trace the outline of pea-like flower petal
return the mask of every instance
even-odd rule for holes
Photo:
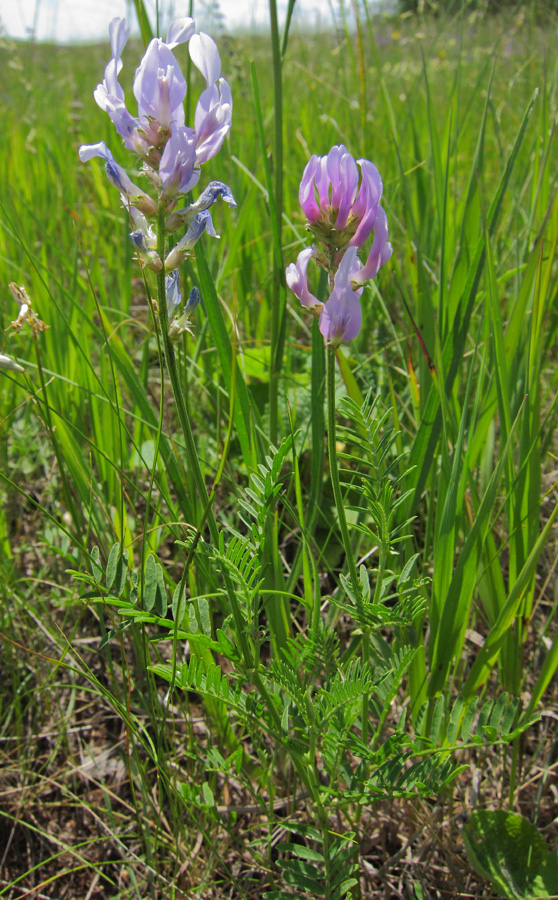
[[[332,212],[337,212],[334,229],[342,231],[347,225],[349,216],[352,212],[353,203],[358,186],[359,178],[357,166],[352,156],[346,150],[344,145],[332,148],[326,159],[326,169],[328,184],[328,197]]]
[[[166,276],[165,281],[166,303],[169,316],[171,315],[181,302],[181,296],[179,282],[179,275],[178,268],[170,274]]]
[[[192,221],[185,235],[169,253],[165,261],[165,267],[167,271],[171,270],[179,266],[190,253],[196,243],[206,230],[211,236],[219,238],[214,228],[211,216],[208,210],[204,210],[196,215]]]
[[[189,52],[193,63],[199,70],[205,79],[208,87],[217,81],[221,73],[221,61],[217,46],[214,40],[207,34],[201,32],[192,36],[189,43]]]
[[[360,264],[357,257],[357,247],[351,247],[345,254],[334,279],[334,288],[328,300],[324,305],[320,314],[319,327],[322,334],[327,341],[338,343],[351,340],[357,336],[362,326],[362,311],[360,299],[363,290],[362,286],[354,291],[351,283],[360,268]]]
[[[190,223],[195,216],[200,212],[207,209],[220,197],[230,206],[236,207],[236,202],[229,187],[222,182],[211,181],[199,197],[197,201],[184,209],[173,212],[169,217],[167,221],[167,231],[171,232]]]
[[[121,54],[128,40],[130,29],[125,19],[115,18],[110,24],[109,29],[112,57],[105,68],[104,78],[103,82],[99,84],[94,92],[95,99],[100,108],[108,114],[120,135],[124,138],[125,144],[128,149],[136,149],[138,142],[137,129],[140,122],[130,114],[126,106],[124,92],[118,80],[118,76],[122,66]]]
[[[159,170],[160,184],[162,189],[161,198],[169,200],[175,197],[177,193],[186,193],[194,187],[199,178],[199,168],[195,168],[196,164],[196,143],[194,130],[185,126],[179,126],[174,123],[171,127],[171,135],[166,145],[160,161]]]
[[[359,159],[358,164],[361,169],[361,183],[358,195],[352,207],[351,213],[359,222],[355,233],[349,244],[354,246],[361,247],[372,232],[382,196],[383,184],[377,167],[370,160]]]
[[[136,71],[133,87],[133,92],[138,104],[138,111],[140,119],[150,132],[150,137],[156,146],[155,129],[149,125],[151,119],[162,129],[170,129],[172,121],[179,125],[184,125],[184,111],[183,102],[186,95],[186,82],[174,55],[165,42],[158,38],[153,38],[150,43],[140,64]]]
[[[309,247],[299,253],[296,263],[291,263],[286,270],[286,280],[289,287],[301,302],[303,306],[310,308],[319,305],[319,300],[308,290],[307,275],[307,269],[310,258],[313,256],[313,248]]]
[[[387,216],[383,208],[379,206],[374,223],[374,239],[366,262],[364,266],[352,279],[354,284],[360,285],[364,283],[377,275],[379,268],[389,260],[393,252],[391,243],[389,242],[388,225]]]
[[[219,78],[218,82],[210,86],[200,95],[195,112],[195,123],[197,154],[197,159],[200,164],[204,163],[216,155],[220,149],[232,123],[232,97],[229,85],[224,78]]]
[[[132,182],[125,170],[115,161],[113,155],[103,141],[93,145],[82,145],[78,151],[81,162],[85,162],[95,157],[101,157],[105,162],[106,173],[110,182],[125,196],[128,203],[147,215],[157,215],[157,206],[154,200],[140,188]]]
[[[195,23],[193,19],[189,17],[177,18],[170,24],[166,41],[167,46],[172,50],[176,46],[190,40],[195,30]]]

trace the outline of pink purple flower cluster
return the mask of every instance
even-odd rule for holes
[[[286,276],[288,285],[302,303],[319,315],[319,327],[326,341],[334,343],[351,340],[359,333],[362,322],[361,296],[364,283],[376,275],[380,267],[388,261],[392,253],[392,247],[389,242],[387,216],[380,204],[383,189],[381,177],[375,165],[366,159],[355,160],[342,144],[332,148],[327,156],[312,156],[304,171],[299,190],[299,200],[315,243],[300,253],[296,262],[287,267]],[[330,295],[326,303],[321,304],[308,288],[307,269],[311,258],[329,273]],[[373,233],[373,239],[366,261],[362,266],[357,254]]]
[[[104,80],[96,88],[94,96],[101,109],[107,112],[128,149],[135,152],[143,162],[142,171],[156,192],[156,199],[133,183],[124,169],[118,165],[104,142],[79,147],[79,155],[82,163],[98,156],[105,161],[107,178],[120,191],[123,205],[130,210],[135,227],[130,237],[144,263],[157,272],[164,266],[157,253],[157,234],[147,221],[164,209],[166,217],[165,231],[170,233],[187,224],[187,233],[165,261],[166,269],[172,269],[179,265],[205,230],[216,236],[208,209],[219,196],[232,207],[236,205],[230,189],[220,182],[211,182],[196,203],[179,210],[175,208],[180,196],[190,191],[199,182],[200,166],[218,153],[231,126],[232,100],[229,86],[221,74],[221,62],[216,43],[205,33],[196,33],[193,18],[176,19],[170,26],[166,42],[156,37],[151,41],[135,73],[133,92],[138,105],[138,116],[133,116],[127,109],[124,92],[117,78],[123,66],[121,56],[129,36],[129,27],[125,19],[114,18],[109,28],[112,56],[105,69]],[[197,102],[193,128],[185,124],[184,103],[187,85],[173,52],[175,47],[188,41],[191,60],[203,75],[206,85]]]

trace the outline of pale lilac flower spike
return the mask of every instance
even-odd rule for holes
[[[94,93],[98,106],[108,113],[119,134],[124,138],[125,146],[151,163],[158,161],[174,127],[175,131],[174,140],[184,145],[192,138],[195,148],[195,160],[197,167],[211,158],[218,152],[231,125],[232,117],[232,100],[229,85],[220,75],[221,63],[216,43],[206,33],[195,34],[195,24],[193,19],[186,17],[175,20],[169,28],[166,42],[157,37],[152,39],[135,74],[133,92],[138,105],[138,117],[131,115],[126,106],[124,93],[118,79],[122,64],[121,55],[129,36],[129,27],[124,19],[115,18],[109,26],[112,56],[105,69],[105,77]],[[206,88],[199,98],[195,114],[195,129],[185,127],[183,102],[186,95],[187,85],[173,52],[175,46],[190,41],[190,57],[206,80]]]
[[[305,168],[299,188],[299,200],[315,243],[300,253],[296,263],[289,265],[286,271],[287,284],[301,302],[319,316],[319,327],[326,341],[336,344],[353,339],[359,333],[362,322],[362,311],[360,301],[364,283],[376,275],[380,267],[388,261],[392,253],[392,247],[389,241],[387,216],[380,204],[383,187],[381,177],[375,165],[365,158],[355,161],[344,145],[333,146],[327,156],[312,156]],[[328,272],[331,293],[328,300],[322,306],[308,288],[307,271],[310,258]],[[365,265],[361,265],[357,254],[373,232],[373,241]]]
[[[144,162],[144,172],[158,189],[160,203],[170,212],[180,195],[188,193],[198,183],[200,166],[218,153],[231,126],[232,118],[232,100],[229,86],[221,74],[221,61],[215,41],[204,33],[196,34],[194,20],[186,17],[175,20],[170,26],[166,42],[159,38],[152,39],[135,73],[133,91],[138,107],[138,116],[133,116],[127,109],[124,92],[118,80],[122,65],[121,55],[129,36],[129,27],[124,19],[115,18],[109,27],[112,57],[105,68],[105,77],[94,93],[98,106],[107,112],[128,149],[135,151]],[[206,80],[206,86],[196,105],[194,128],[185,125],[184,101],[188,87],[172,50],[179,44],[189,42],[191,59]],[[107,175],[114,161],[108,159],[105,145],[101,143],[80,148],[80,158],[84,161],[94,155],[102,156],[107,163]],[[120,190],[132,198],[142,193],[119,185]],[[86,154],[87,149],[98,148],[99,152]]]
[[[143,162],[141,173],[146,176],[156,199],[133,183],[125,170],[117,163],[104,142],[80,146],[79,157],[83,163],[97,156],[104,160],[108,180],[119,190],[123,204],[135,224],[130,239],[142,263],[156,272],[173,272],[192,251],[195,244],[204,232],[217,237],[208,208],[219,198],[230,206],[236,206],[232,191],[222,182],[211,181],[195,202],[181,209],[175,209],[179,199],[195,187],[200,177],[200,167],[218,152],[231,126],[232,102],[229,86],[221,74],[221,60],[215,42],[205,33],[196,34],[193,18],[178,18],[169,26],[166,42],[157,37],[151,40],[135,73],[133,91],[138,110],[136,117],[127,110],[124,92],[117,78],[123,66],[121,56],[129,36],[129,27],[124,19],[114,18],[109,29],[112,56],[105,68],[104,79],[93,92],[97,103],[109,116],[127,149],[134,151]],[[187,85],[173,51],[178,45],[189,41],[190,57],[205,79],[206,86],[198,99],[193,128],[186,125],[184,107]],[[186,233],[168,253],[165,261],[159,258],[157,230],[148,222],[163,215],[165,236],[186,227]],[[180,302],[178,275],[175,271],[166,281],[170,316]],[[195,307],[197,294],[194,290],[185,306],[184,315]],[[174,330],[185,328],[181,319],[174,323]]]
[[[360,159],[356,162],[343,144],[332,148],[326,157],[312,156],[305,169],[300,183],[299,200],[311,229],[319,240],[326,226],[330,232],[336,232],[341,245],[338,249],[343,249],[347,244],[361,247],[371,233],[379,207],[383,188],[381,178],[375,165],[368,160]]]

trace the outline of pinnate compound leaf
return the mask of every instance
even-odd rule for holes
[[[311,892],[312,896],[319,896],[323,895],[323,890],[321,882],[321,873],[314,868],[311,864],[298,859],[283,859],[277,861],[277,866],[283,870],[283,878],[286,883],[303,891],[307,891]]]
[[[519,815],[502,810],[476,810],[472,814],[463,832],[464,839],[469,859],[475,870],[489,880],[505,897],[520,900],[547,900],[558,895],[558,857],[556,852],[551,853],[545,841],[536,828],[526,819]]]

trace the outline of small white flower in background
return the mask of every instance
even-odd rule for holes
[[[46,325],[36,314],[33,310],[31,302],[23,285],[18,286],[15,282],[11,282],[8,286],[13,297],[20,307],[17,319],[11,322],[11,327],[16,331],[20,331],[22,326],[27,322],[31,327],[34,334],[47,330],[50,326]]]
[[[24,373],[25,369],[11,358],[3,354],[0,354],[0,368],[13,371],[20,373]]]

